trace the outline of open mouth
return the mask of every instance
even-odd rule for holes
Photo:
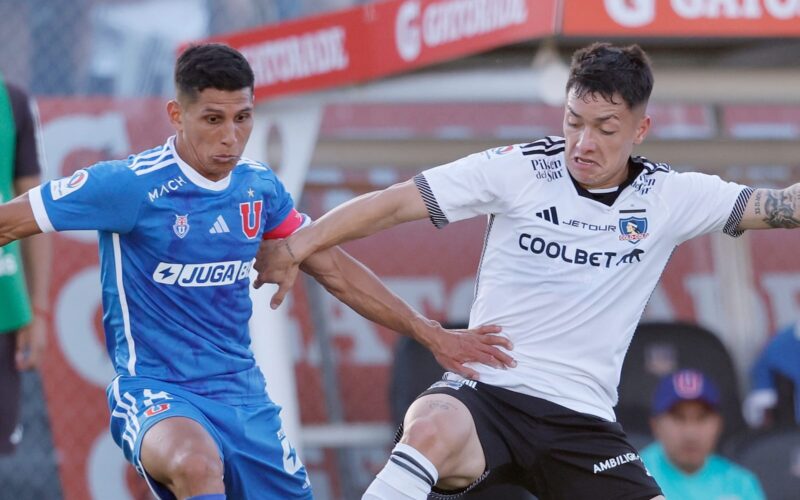
[[[593,166],[597,165],[597,163],[589,159],[581,157],[575,156],[577,157],[573,157],[573,161],[577,164],[583,166]]]

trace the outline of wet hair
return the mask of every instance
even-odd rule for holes
[[[634,44],[626,47],[619,47],[606,43],[596,43],[578,50],[573,54],[566,90],[568,94],[572,90],[580,99],[599,96],[614,104],[614,96],[619,94],[630,110],[647,102],[651,93],[654,81],[649,58],[639,46]]]
[[[194,101],[199,93],[208,88],[227,91],[235,91],[248,88],[252,91],[254,87],[254,74],[252,68],[242,54],[236,50],[226,45],[218,43],[191,45],[179,56],[175,66],[174,80],[178,96]]]

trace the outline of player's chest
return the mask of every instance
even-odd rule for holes
[[[244,188],[223,194],[215,193],[211,194],[186,191],[173,193],[168,197],[164,197],[145,204],[142,209],[136,231],[140,237],[150,238],[160,246],[184,253],[220,253],[228,255],[235,249],[236,253],[250,254],[255,252],[268,221],[268,199],[260,192],[252,188]]]
[[[521,205],[502,223],[504,232],[513,236],[506,242],[514,248],[514,254],[529,264],[576,271],[583,269],[608,269],[617,270],[640,264],[648,260],[659,261],[672,250],[672,246],[664,243],[669,241],[669,230],[665,215],[656,199],[652,201],[636,197],[620,198],[610,206],[575,196],[548,196]]]

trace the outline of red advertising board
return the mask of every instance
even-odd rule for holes
[[[554,34],[557,0],[387,0],[358,7],[211,39],[227,43],[243,52],[250,62],[256,75],[256,97],[261,100],[279,95],[360,82],[480,52],[511,43]]]
[[[616,37],[620,36],[657,37],[686,36],[699,37],[773,37],[800,36],[800,1],[793,0],[570,0],[562,0],[563,10],[561,34],[568,36],[595,36]]]

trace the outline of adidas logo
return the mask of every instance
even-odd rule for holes
[[[228,233],[230,232],[229,228],[224,219],[221,215],[219,215],[211,229],[210,228],[209,233],[214,234]]]
[[[554,224],[559,226],[559,222],[556,208],[557,207],[553,206],[548,209],[541,212],[534,213],[536,216]]]

